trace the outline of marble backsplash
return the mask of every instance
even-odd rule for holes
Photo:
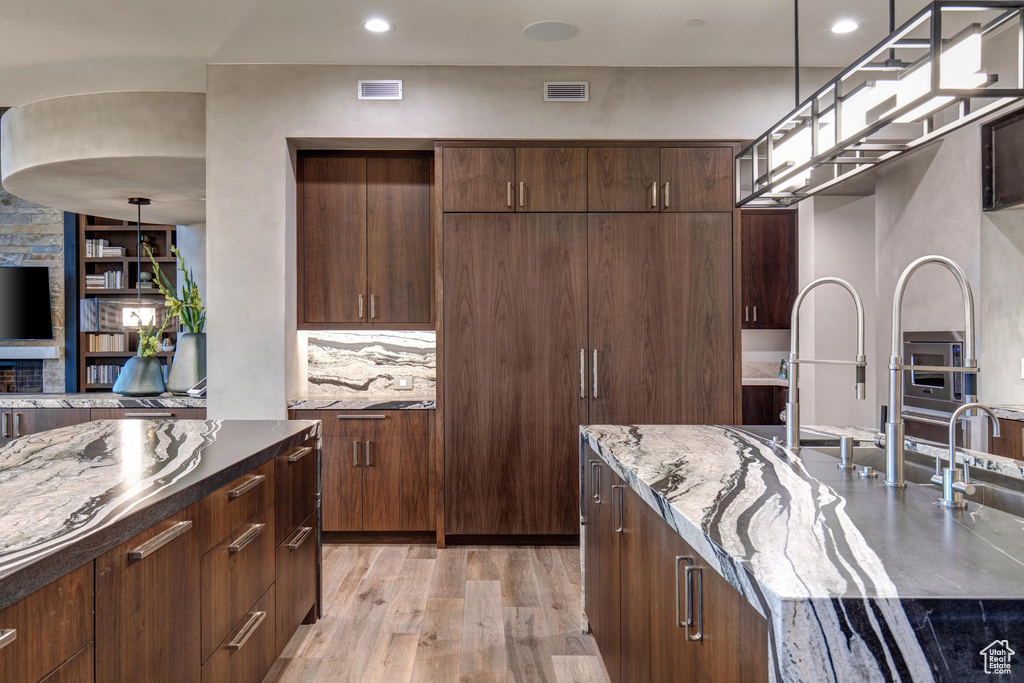
[[[364,397],[406,399],[415,398],[434,399],[436,387],[436,334],[431,331],[347,331],[343,332],[309,332],[307,340],[307,394],[311,397]],[[411,377],[413,383],[412,390],[397,390],[397,377]]]

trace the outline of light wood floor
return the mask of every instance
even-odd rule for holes
[[[428,545],[325,545],[323,559],[324,616],[317,624],[300,627],[263,683],[350,681],[447,681],[602,682],[608,679],[591,636],[581,634],[579,600],[580,569],[578,547],[456,547],[440,550]]]

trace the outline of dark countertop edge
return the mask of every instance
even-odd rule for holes
[[[249,455],[169,496],[155,501],[63,548],[0,578],[0,611],[80,567],[96,559],[104,553],[195,503],[216,490],[292,448],[312,438],[319,438],[321,434],[320,422],[307,420],[289,421],[308,423],[301,431],[285,437],[275,444]]]

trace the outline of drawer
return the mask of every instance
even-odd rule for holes
[[[274,582],[275,576],[274,537],[274,512],[272,506],[245,523],[201,559],[200,569],[202,627],[202,660],[206,661],[253,605]],[[275,630],[271,619],[269,631]]]
[[[275,459],[275,493],[274,502],[276,518],[275,523],[275,546],[280,545],[283,540],[292,534],[303,521],[315,511],[317,483],[317,446],[316,439],[311,439],[302,445],[292,449]]]
[[[275,656],[279,656],[292,636],[316,603],[317,566],[316,539],[316,516],[311,514],[287,540],[278,547],[276,553],[277,590],[276,645]]]
[[[242,524],[263,510],[273,502],[275,462],[270,461],[203,498],[200,502],[201,512],[199,530],[200,554],[204,554],[215,545],[222,541]]]
[[[63,664],[56,670],[40,682],[42,683],[92,683],[94,679],[94,644],[90,642],[86,647]]]
[[[372,410],[356,411],[301,410],[292,412],[293,419],[314,420],[321,419],[324,436],[427,436],[430,422],[434,411],[424,410],[404,410],[380,411]]]
[[[90,412],[91,420],[111,419],[206,419],[206,408],[174,408],[104,409],[93,408]]]
[[[8,642],[0,647],[0,681],[7,683],[35,683],[87,646],[93,640],[94,628],[93,606],[94,602],[94,564],[90,562],[0,611],[0,643]],[[13,635],[4,636],[13,629]]]
[[[243,616],[203,666],[202,671],[202,683],[260,683],[275,661],[275,590],[273,584]]]

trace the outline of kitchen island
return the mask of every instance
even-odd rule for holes
[[[836,468],[836,459],[805,446],[798,457],[770,438],[783,435],[782,428],[710,426],[591,426],[581,428],[581,507],[583,511],[584,609],[592,627],[596,611],[601,629],[619,629],[622,646],[609,667],[629,679],[630,650],[643,652],[645,629],[650,662],[646,664],[652,681],[671,667],[661,660],[679,654],[663,644],[676,637],[669,628],[702,638],[679,638],[680,646],[720,652],[725,629],[741,646],[731,652],[736,667],[730,675],[743,680],[788,681],[961,681],[985,679],[986,647],[995,661],[999,648],[1024,646],[1024,519],[973,504],[963,513],[939,507],[936,490],[912,484],[903,490],[886,489],[880,481]],[[610,537],[618,545],[619,576],[618,615],[607,616],[608,570],[593,560]],[[864,431],[810,427],[816,443],[836,442],[839,435],[871,436]],[[739,607],[728,611],[716,604],[715,581],[725,582],[738,596]],[[663,539],[672,537],[687,550],[670,551]],[[689,670],[704,680],[717,680],[708,670]],[[678,569],[675,595],[670,594],[673,563]],[[633,500],[643,501],[641,513],[629,509]],[[706,619],[697,624],[698,609]]]
[[[69,679],[95,680],[163,680],[260,680],[301,620],[314,618],[318,582],[317,503],[319,421],[218,421],[168,420],[99,420],[25,436],[0,448],[0,633],[7,634],[0,652],[0,681],[35,681],[59,667],[70,666]]]

